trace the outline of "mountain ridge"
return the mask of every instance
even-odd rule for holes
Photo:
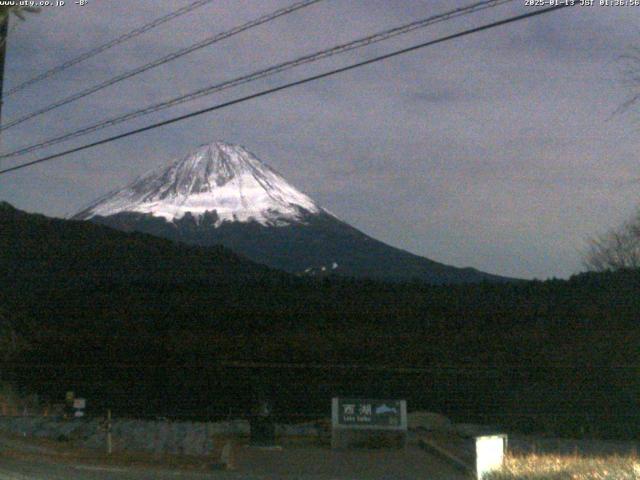
[[[501,282],[513,280],[473,269],[449,266],[380,242],[341,220],[290,184],[279,174],[243,147],[218,141],[198,147],[185,156],[139,178],[128,185],[98,200],[71,218],[91,221],[127,231],[138,231],[184,243],[205,246],[221,244],[255,262],[299,275],[324,275],[328,273],[381,280],[404,281],[418,280],[436,284],[449,283]]]

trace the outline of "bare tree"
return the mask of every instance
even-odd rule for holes
[[[8,16],[9,14],[13,14],[21,20],[25,20],[24,13],[37,13],[41,10],[37,7],[19,6],[0,6],[0,21],[4,21]]]
[[[629,47],[625,53],[619,57],[619,61],[622,67],[621,71],[622,83],[629,92],[626,101],[621,104],[616,111],[616,113],[623,113],[640,103],[640,47]]]
[[[640,208],[635,215],[619,227],[611,230],[600,236],[589,240],[589,245],[584,258],[584,264],[587,269],[597,271],[628,269],[640,269]]]
[[[588,270],[599,271],[627,269],[640,269],[640,207],[631,218],[620,226],[588,241],[588,247],[583,260],[584,265]],[[626,112],[640,105],[640,47],[630,47],[625,54],[619,58],[623,66],[622,75],[624,83],[629,92],[628,98],[618,109],[616,113]]]
[[[587,248],[583,255],[583,265],[587,270],[596,271],[611,271],[623,269],[640,269],[640,207],[634,216],[617,228],[612,229],[602,235],[589,239]],[[620,105],[614,114],[625,113],[640,105],[640,47],[628,47],[626,53],[618,58],[622,68],[622,80],[629,93],[626,101]],[[637,183],[638,179],[636,178],[631,183]]]

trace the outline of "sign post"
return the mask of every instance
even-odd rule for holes
[[[400,437],[402,447],[406,446],[407,432],[407,409],[405,400],[384,400],[362,399],[332,398],[332,449],[346,448],[356,438],[362,439],[370,437],[372,433],[381,434],[389,433],[395,437]]]
[[[250,444],[254,446],[268,447],[272,447],[276,445],[275,430],[275,424],[271,414],[271,409],[270,402],[264,399],[259,402],[257,410],[255,410],[255,414],[250,417]]]
[[[82,398],[74,398],[73,401],[73,416],[77,418],[79,417],[83,417],[85,413],[86,403],[86,399]]]
[[[112,454],[112,420],[111,409],[108,409],[106,416],[100,424],[99,428],[104,431],[105,431],[106,435],[106,444],[107,454],[110,455]]]
[[[66,419],[72,418],[74,414],[74,408],[73,408],[75,397],[75,393],[72,391],[67,391],[65,396],[64,417]]]
[[[112,420],[111,409],[108,409],[107,412],[106,430],[107,434],[106,436],[107,442],[107,455],[111,455],[113,450],[112,445]]]

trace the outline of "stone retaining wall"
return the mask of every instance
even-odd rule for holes
[[[159,454],[164,453],[206,456],[220,450],[230,436],[248,436],[250,432],[249,422],[245,420],[235,420],[220,422],[153,421],[129,419],[113,419],[112,424],[112,431],[114,450],[125,451],[145,451]],[[79,418],[67,420],[54,417],[0,417],[0,431],[31,437],[67,441],[86,448],[104,448],[106,444],[106,434],[100,427],[100,420],[92,418]],[[314,424],[302,424],[300,425],[276,425],[276,434],[281,437],[317,437],[322,434]]]

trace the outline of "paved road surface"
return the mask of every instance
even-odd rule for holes
[[[32,459],[26,460],[0,457],[0,480],[123,480],[165,480],[169,479],[176,480],[203,480],[207,479],[218,480],[234,480],[238,479],[254,480],[262,477],[243,476],[241,477],[231,473],[224,472],[196,473],[173,471],[152,470],[107,466],[78,465],[40,461]]]
[[[386,449],[334,451],[327,447],[295,446],[273,449],[264,449],[239,445],[234,448],[232,458],[235,467],[233,471],[215,470],[213,463],[216,459],[195,459],[189,462],[190,469],[177,470],[169,464],[158,463],[148,457],[125,456],[103,457],[101,453],[80,450],[69,447],[62,448],[54,443],[39,443],[28,438],[4,436],[0,434],[0,480],[148,480],[184,479],[189,480],[417,480],[467,480],[463,474],[441,458],[413,445],[403,450]]]
[[[347,452],[334,456],[323,451],[297,450],[293,452],[282,452],[246,451],[240,455],[244,464],[235,471],[201,471],[196,472],[155,469],[144,469],[137,467],[103,466],[77,464],[67,461],[59,461],[50,458],[42,459],[35,457],[23,458],[0,455],[0,480],[156,480],[180,479],[189,480],[383,480],[461,480],[465,477],[437,459],[419,451],[411,451],[399,456],[391,455],[387,452],[358,452],[354,454]]]

